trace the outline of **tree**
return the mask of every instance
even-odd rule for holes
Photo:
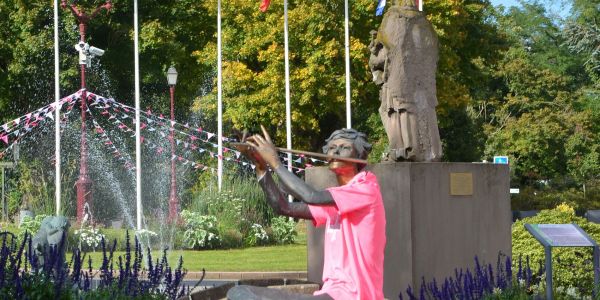
[[[224,119],[230,121],[232,127],[256,129],[259,122],[268,125],[272,132],[276,131],[276,142],[282,144],[285,140],[285,113],[282,4],[274,1],[266,14],[260,13],[255,2],[232,5],[223,4],[223,83]],[[336,2],[291,1],[289,7],[291,92],[294,147],[308,147],[314,150],[318,148],[327,134],[345,124],[344,105],[345,97],[344,82],[343,19],[343,6]],[[454,110],[464,111],[481,85],[482,69],[476,64],[493,63],[497,58],[497,52],[502,46],[503,42],[497,38],[495,26],[486,22],[490,6],[488,2],[472,0],[466,1],[442,1],[427,3],[427,13],[440,37],[440,57],[438,77],[438,96],[441,127],[451,124],[450,119],[454,118]],[[370,30],[376,29],[381,18],[374,16],[375,2],[358,0],[351,3],[351,52],[353,125],[375,136],[375,140],[386,138],[373,126],[382,127],[381,123],[371,121],[378,118],[378,90],[372,82],[367,64],[369,54]],[[198,99],[196,108],[214,117],[216,106],[216,85],[209,94]],[[197,55],[199,61],[214,68],[216,63],[215,47],[213,43]],[[459,131],[446,130],[443,139],[456,140]],[[461,147],[468,147],[473,144],[465,143]]]

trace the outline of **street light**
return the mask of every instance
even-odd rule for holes
[[[171,186],[169,202],[169,221],[177,221],[178,209],[177,190],[176,186],[175,163],[175,147],[173,122],[171,122],[171,132],[170,136],[171,150]],[[170,103],[171,121],[174,121],[174,92],[178,74],[175,68],[172,65],[167,72],[167,79],[170,89]]]
[[[175,86],[177,82],[177,78],[178,74],[176,70],[172,65],[168,70],[167,73],[167,80],[170,87],[174,87]]]

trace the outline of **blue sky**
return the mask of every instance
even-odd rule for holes
[[[565,0],[540,0],[546,7],[547,12],[556,13],[563,17],[568,16],[570,7],[569,2],[571,1]],[[508,7],[513,6],[520,6],[519,0],[490,0],[492,4],[496,6],[501,4],[508,8]]]

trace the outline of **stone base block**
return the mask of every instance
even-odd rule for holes
[[[386,212],[386,234],[387,240],[385,252],[384,285],[385,298],[397,299],[400,292],[405,292],[408,286],[419,287],[424,276],[427,282],[435,278],[439,284],[444,278],[453,275],[455,269],[473,268],[475,255],[480,261],[495,264],[500,251],[509,256],[511,252],[511,215],[509,193],[509,170],[507,165],[479,163],[417,163],[403,162],[371,165],[366,168],[376,174],[379,182]],[[308,281],[321,282],[323,261],[323,230],[309,224],[308,237]],[[325,167],[307,169],[306,182],[320,189],[336,185],[336,177]]]

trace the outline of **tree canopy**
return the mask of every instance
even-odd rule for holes
[[[493,7],[488,0],[433,0],[425,3],[425,14],[438,33],[440,50],[437,79],[439,125],[446,161],[490,161],[495,154],[510,156],[513,183],[521,185],[532,185],[542,181],[570,182],[571,187],[600,181],[600,40],[598,0],[568,0],[571,10],[564,19],[548,14],[543,3],[536,0],[524,1],[517,7]],[[142,1],[139,6],[141,93],[142,107],[164,115],[168,113],[168,89],[165,73],[169,66],[175,66],[180,74],[176,88],[176,118],[216,132],[217,0]],[[260,1],[222,1],[223,88],[225,135],[232,135],[232,128],[258,130],[260,124],[266,125],[280,146],[285,143],[285,109],[283,1],[273,1],[265,14],[258,9]],[[288,0],[290,77],[293,147],[316,151],[330,132],[345,125],[344,5],[342,1]],[[51,2],[7,0],[0,2],[0,112],[4,122],[50,102],[53,98],[53,19]],[[107,50],[89,72],[88,89],[132,105],[134,96],[133,45],[133,5],[130,1],[114,0],[111,12],[102,11],[89,25],[87,36],[89,44]],[[382,18],[374,15],[376,0],[352,0],[350,4],[350,33],[352,126],[368,133],[375,145],[373,162],[386,146],[386,138],[378,113],[378,91],[368,67],[370,31],[377,29]],[[76,21],[67,10],[60,10],[61,95],[65,96],[79,89],[77,54],[73,47],[79,38]],[[84,9],[91,10],[103,1],[76,1]]]

